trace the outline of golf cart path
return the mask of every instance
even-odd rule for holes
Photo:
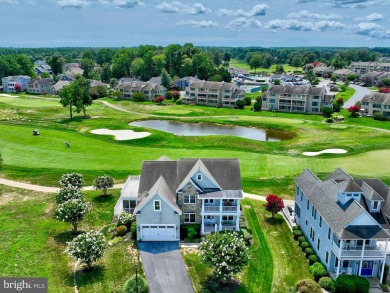
[[[0,178],[0,185],[4,185],[23,189],[41,192],[50,193],[55,193],[60,189],[57,187],[50,187],[31,184],[8,179]],[[266,201],[266,197],[264,196],[257,195],[244,192],[243,191],[244,198],[252,199],[262,201]],[[284,200],[285,205],[292,205],[294,204],[294,200]],[[112,189],[119,189],[123,187],[123,184],[115,184]],[[83,190],[93,190],[93,186],[88,186],[83,188]]]

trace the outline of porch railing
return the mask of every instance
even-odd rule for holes
[[[340,251],[340,248],[333,240],[332,247],[338,257],[359,257],[376,258],[380,258],[384,257],[386,252],[385,251],[381,246],[369,247],[371,246],[366,246],[364,250],[363,250],[361,246],[353,248],[354,247],[347,247],[347,249],[342,249],[341,251],[341,255],[339,255]]]

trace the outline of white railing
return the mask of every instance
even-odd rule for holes
[[[237,212],[238,208],[237,206],[223,206],[222,209],[223,212]]]
[[[204,212],[218,212],[220,211],[220,207],[218,206],[204,206]]]
[[[377,257],[384,257],[385,255],[385,250],[380,246],[373,247],[369,247],[369,246],[365,247],[364,252],[361,248],[361,246],[356,248],[350,247],[346,249],[342,249],[341,251],[341,255],[339,255],[340,248],[333,240],[332,247],[336,253],[336,256],[341,257],[364,257],[368,258]]]
[[[235,226],[229,225],[222,225],[222,230],[233,231],[235,231]]]

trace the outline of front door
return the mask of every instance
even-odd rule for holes
[[[372,276],[373,269],[373,265],[374,261],[363,261],[362,266],[361,275],[364,276]]]

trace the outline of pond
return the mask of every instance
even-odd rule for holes
[[[222,135],[233,136],[255,140],[260,141],[267,141],[272,142],[291,139],[295,136],[292,133],[274,130],[267,130],[247,127],[239,126],[230,126],[200,123],[183,123],[174,121],[160,120],[146,120],[142,121],[138,121],[129,123],[130,126],[143,127],[171,133],[180,136],[199,136]]]

